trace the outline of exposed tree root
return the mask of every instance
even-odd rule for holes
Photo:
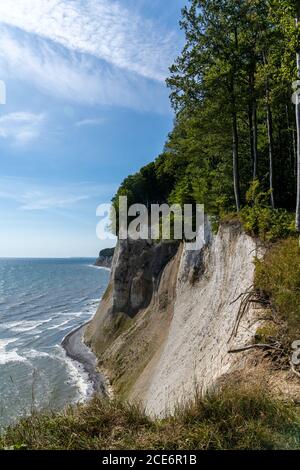
[[[256,303],[262,305],[266,307],[270,307],[270,304],[268,300],[259,298],[257,293],[254,289],[254,287],[252,284],[247,291],[242,293],[233,301],[232,301],[230,305],[234,304],[236,302],[243,297],[244,297],[241,302],[235,323],[232,332],[228,341],[228,344],[236,336],[242,319],[250,303]],[[263,319],[258,319],[254,322],[267,320],[269,321],[273,321],[274,323],[278,323],[275,318],[261,318]]]
[[[283,351],[283,349],[277,346],[275,346],[268,344],[252,344],[254,345],[249,345],[234,349],[229,350],[228,353],[237,353],[257,348],[258,349],[270,349],[274,350]]]
[[[230,304],[232,304],[239,300],[242,296],[244,296],[243,300],[241,302],[238,313],[233,330],[228,341],[228,343],[233,339],[231,338],[236,337],[241,320],[249,304],[255,293],[253,290],[249,290],[244,293],[243,293],[236,299]],[[251,285],[249,289],[253,289]]]
[[[236,299],[232,301],[229,305],[233,305],[235,303],[242,297],[245,295],[252,293],[253,293],[253,286],[252,284],[249,288],[249,290],[245,292],[242,292]]]

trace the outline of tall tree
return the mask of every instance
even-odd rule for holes
[[[234,32],[234,54],[231,66],[229,84],[230,103],[231,109],[232,137],[232,145],[233,167],[233,181],[236,209],[238,213],[241,207],[240,194],[240,183],[239,160],[239,140],[237,118],[236,94],[237,68],[237,56],[239,52],[238,32],[238,28],[237,24],[233,24]],[[232,18],[234,22],[236,18]]]
[[[171,89],[171,100],[176,112],[174,129],[170,134],[163,152],[154,164],[142,169],[139,173],[126,179],[119,190],[119,195],[128,194],[130,202],[166,202],[183,204],[187,202],[204,203],[208,213],[217,216],[240,208],[247,214],[247,204],[256,204],[254,220],[261,212],[263,219],[255,222],[258,227],[262,220],[264,226],[278,217],[272,211],[272,207],[289,210],[288,226],[295,210],[296,192],[296,177],[298,173],[296,224],[300,232],[300,104],[298,100],[294,113],[291,100],[291,83],[297,78],[300,82],[300,0],[189,0],[189,5],[184,9],[181,24],[186,36],[186,43],[182,52],[172,67],[168,84]],[[268,189],[272,196],[268,202]],[[248,198],[257,191],[255,198]]]
[[[297,140],[297,180],[296,201],[296,228],[300,233],[300,101],[299,90],[297,90],[296,95],[296,118]],[[296,57],[297,71],[297,77],[300,81],[300,49],[299,38],[297,37]],[[300,0],[296,0],[296,24],[297,32],[299,35],[300,15]]]
[[[269,159],[269,179],[270,197],[271,205],[273,209],[275,208],[274,187],[274,154],[273,131],[273,118],[270,104],[269,99],[269,89],[267,84],[266,94],[267,124],[268,137]]]
[[[266,53],[264,50],[263,55],[263,59],[266,70],[265,87],[266,112],[267,129],[268,141],[269,165],[269,181],[270,197],[271,205],[273,209],[275,208],[274,187],[274,153],[273,130],[273,119],[270,101],[270,87],[269,78],[268,63]]]
[[[187,42],[182,54],[171,69],[171,76],[168,83],[172,91],[171,98],[177,112],[186,109],[192,110],[201,103],[208,103],[212,98],[219,101],[219,108],[225,110],[231,123],[231,143],[233,184],[236,209],[239,211],[241,206],[240,189],[240,178],[239,167],[240,163],[239,146],[239,131],[238,126],[240,101],[240,88],[241,52],[239,41],[240,33],[240,26],[243,16],[241,11],[243,3],[241,0],[192,0],[190,8],[183,9],[183,19],[181,25],[185,31]]]
[[[258,46],[259,42],[259,33],[262,28],[261,24],[266,15],[265,6],[265,2],[257,2],[257,0],[252,0],[244,10],[244,14],[242,20],[242,28],[243,34],[242,36],[244,44],[246,77],[248,89],[248,116],[249,132],[250,148],[252,163],[252,177],[254,181],[258,175],[258,135],[257,112],[257,100],[256,79],[257,67],[259,60]]]
[[[249,98],[248,111],[249,121],[250,143],[251,154],[253,169],[253,181],[258,177],[258,141],[257,118],[257,104],[255,94],[255,69],[250,71],[249,80]]]

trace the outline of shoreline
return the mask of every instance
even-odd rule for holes
[[[61,345],[65,351],[68,357],[82,365],[84,370],[88,375],[89,379],[92,384],[93,388],[93,392],[97,394],[102,394],[103,396],[107,396],[106,383],[105,377],[101,375],[101,373],[97,371],[97,359],[95,355],[88,346],[84,343],[83,339],[84,331],[89,322],[85,323],[69,333],[65,337],[62,341]]]

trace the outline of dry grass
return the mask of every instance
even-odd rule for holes
[[[95,397],[89,404],[70,407],[60,413],[35,414],[21,421],[16,425],[8,429],[0,439],[0,448],[55,449],[167,449],[175,450],[184,449],[300,449],[300,422],[299,411],[293,404],[274,399],[263,390],[252,386],[227,386],[220,391],[210,394],[203,398],[198,398],[184,407],[178,407],[174,416],[161,420],[151,420],[138,407],[116,401],[106,401]]]

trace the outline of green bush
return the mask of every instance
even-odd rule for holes
[[[286,322],[289,334],[295,339],[300,339],[300,255],[299,240],[295,237],[276,243],[269,251],[262,260],[257,260],[256,264],[255,281],[255,288],[260,291],[262,295],[269,297],[275,309],[278,313],[281,319]]]
[[[239,216],[244,229],[247,233],[260,238],[264,241],[268,241],[272,242],[289,237],[290,236],[296,234],[294,214],[290,213],[284,209],[272,209],[269,205],[270,192],[265,192],[261,191],[259,181],[255,180],[251,185],[246,197],[247,201],[247,205],[241,211]]]

